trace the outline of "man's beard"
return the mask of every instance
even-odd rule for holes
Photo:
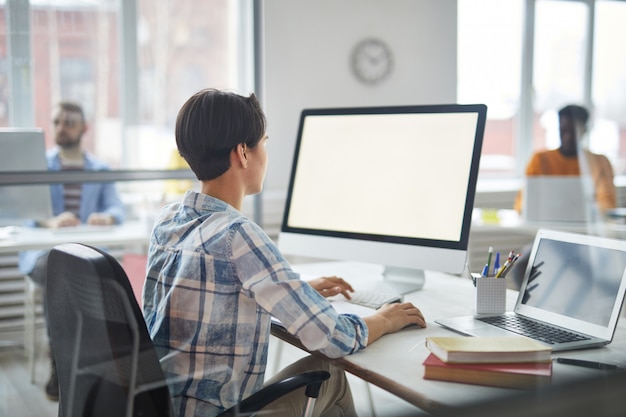
[[[72,138],[65,136],[64,136],[59,138],[59,137],[56,138],[56,142],[58,146],[66,150],[73,149],[80,147],[81,138],[80,137],[76,138]]]

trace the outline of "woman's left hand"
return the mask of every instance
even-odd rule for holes
[[[311,280],[309,284],[323,296],[326,297],[330,297],[339,294],[341,294],[348,299],[351,298],[348,292],[353,292],[354,290],[351,285],[339,277],[333,276],[329,277],[322,277]]]

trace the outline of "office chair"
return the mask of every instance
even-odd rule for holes
[[[59,416],[71,417],[76,416],[142,416],[167,417],[174,416],[171,399],[163,372],[142,315],[125,272],[115,258],[100,250],[76,242],[56,246],[51,250],[48,262],[48,278],[45,295],[48,308],[48,325],[58,372],[60,396]],[[316,371],[296,375],[266,387],[221,414],[221,417],[252,414],[285,394],[306,386],[306,404],[304,414],[310,416],[322,382],[331,376],[326,372]]]
[[[30,380],[33,385],[36,381],[36,364],[41,344],[37,336],[38,316],[38,312],[41,313],[41,306],[43,299],[43,290],[41,285],[36,285],[29,275],[24,275],[24,346],[28,360],[28,367],[30,376]]]

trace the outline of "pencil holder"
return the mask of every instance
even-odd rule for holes
[[[506,304],[506,280],[502,278],[490,278],[483,277],[475,279],[475,284],[476,314],[499,314],[505,312]]]

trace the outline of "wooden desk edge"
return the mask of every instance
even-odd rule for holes
[[[276,323],[272,323],[271,328],[271,334],[283,341],[323,359],[340,368],[399,397],[422,410],[431,413],[444,410],[448,407],[441,403],[433,400],[410,389],[400,384],[395,381],[356,365],[345,358],[330,358],[317,351],[311,352],[303,346],[299,339],[287,332],[284,327]]]

